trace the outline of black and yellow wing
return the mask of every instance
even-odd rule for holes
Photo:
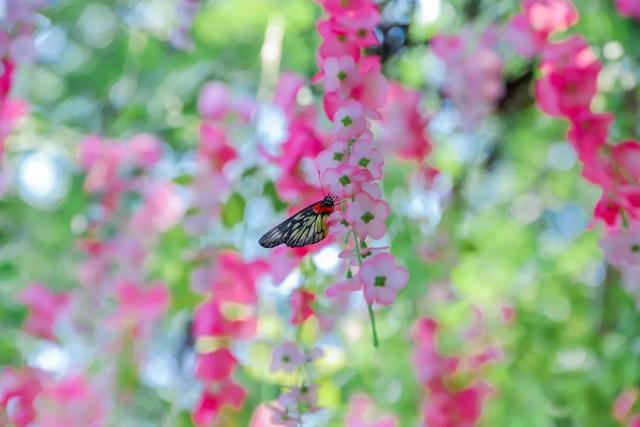
[[[260,238],[259,244],[266,248],[272,248],[284,244],[289,247],[301,247],[319,242],[327,236],[328,232],[327,219],[331,212],[320,207],[320,201],[298,212],[286,220],[269,231]]]

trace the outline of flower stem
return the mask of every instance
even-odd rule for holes
[[[379,345],[375,319],[375,315],[372,308],[372,304],[368,304],[368,312],[372,329],[372,332],[373,346],[377,348]]]
[[[373,346],[377,348],[379,345],[378,337],[375,319],[375,315],[372,308],[372,304],[368,304],[368,312],[372,330],[372,334]],[[362,266],[362,256],[360,252],[360,244],[355,230],[352,230],[352,232],[354,243],[354,248],[356,252],[358,262],[360,269]]]

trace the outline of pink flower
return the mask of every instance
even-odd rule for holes
[[[223,119],[230,109],[230,95],[226,86],[219,82],[208,82],[201,90],[198,101],[198,110],[201,116],[209,120],[219,120]]]
[[[503,357],[503,350],[495,346],[491,346],[483,351],[479,353],[473,355],[469,357],[468,362],[470,368],[477,371],[487,364],[497,361],[501,360]]]
[[[525,15],[533,31],[542,38],[546,40],[549,35],[555,32],[563,31],[578,21],[578,13],[570,0],[525,0],[523,6]]]
[[[567,134],[567,138],[572,144],[580,160],[585,163],[589,162],[595,159],[600,148],[606,144],[611,124],[614,118],[612,113],[593,113],[589,111],[584,111],[570,117],[571,123],[571,127]]]
[[[341,294],[361,290],[362,288],[362,283],[356,279],[352,278],[353,279],[347,279],[334,284],[328,287],[325,292],[325,295],[330,298],[335,298]]]
[[[612,264],[620,267],[638,265],[640,262],[640,227],[635,225],[630,229],[622,229],[612,232],[600,242],[600,246],[604,253],[605,259]]]
[[[194,423],[200,427],[211,426],[221,409],[225,406],[229,406],[237,410],[241,408],[246,398],[246,391],[239,385],[229,379],[217,384],[214,389],[205,389],[201,396],[199,401],[193,411],[192,415]]]
[[[280,75],[273,102],[277,106],[283,111],[286,117],[291,117],[294,115],[296,106],[296,98],[300,90],[304,83],[304,79],[295,73],[285,72]]]
[[[346,161],[348,157],[348,142],[341,140],[339,140],[334,142],[317,156],[315,161],[316,167],[319,171],[323,172],[328,169],[338,167]]]
[[[360,140],[356,140],[351,147],[351,154],[349,157],[349,163],[353,165],[369,171],[374,179],[380,179],[382,176],[382,171],[384,159],[381,153],[377,149],[372,148],[371,143]]]
[[[353,58],[349,56],[341,56],[339,57],[330,57],[324,60],[323,64],[324,82],[324,88],[327,93],[334,92],[339,92],[342,97],[349,96],[354,87],[360,84],[362,80],[361,76]]]
[[[29,307],[29,314],[24,326],[25,332],[34,336],[51,340],[55,339],[53,330],[57,319],[63,311],[67,308],[69,301],[69,295],[65,294],[56,294],[50,291],[41,282],[34,282],[20,292],[17,299],[21,303]]]
[[[325,170],[322,175],[322,180],[330,194],[337,196],[341,199],[349,198],[359,191],[362,184],[372,179],[371,173],[351,165],[343,164],[337,167]]]
[[[600,71],[599,65],[585,69],[569,68],[554,72],[536,81],[535,90],[535,95],[541,110],[552,116],[571,116],[590,109],[591,102],[597,91],[597,77]]]
[[[355,394],[349,400],[349,406],[345,420],[346,427],[396,427],[398,423],[397,419],[392,415],[387,415],[375,418],[370,414],[375,411],[374,402],[369,396],[362,394]]]
[[[432,387],[434,384],[439,383],[440,376],[448,377],[454,373],[458,367],[459,362],[457,358],[453,357],[446,358],[440,355],[437,346],[437,337],[438,325],[436,321],[430,318],[421,318],[414,325],[413,332],[414,350],[412,356],[413,366],[416,371],[418,379],[422,385]]]
[[[346,218],[353,227],[360,238],[364,239],[368,236],[378,240],[384,236],[386,229],[385,222],[390,212],[389,206],[384,200],[374,199],[367,193],[362,192],[355,195],[354,201],[347,207],[346,214]]]
[[[19,427],[27,427],[31,426],[36,417],[36,412],[34,408],[34,402],[41,390],[42,386],[40,377],[36,371],[30,368],[17,369],[15,368],[6,368],[0,372],[0,421],[4,420],[10,424]]]
[[[383,152],[395,153],[401,157],[422,162],[424,158],[431,150],[431,145],[427,137],[427,130],[428,120],[423,113],[420,105],[421,95],[419,91],[410,90],[397,83],[389,83],[388,94],[388,101],[382,111],[381,145]],[[402,138],[397,137],[402,134]]]
[[[295,289],[291,295],[290,304],[292,312],[290,321],[292,325],[299,325],[301,324],[310,317],[316,313],[312,306],[316,298],[314,293],[301,289]]]
[[[336,124],[337,133],[337,137],[341,139],[348,140],[351,138],[356,137],[368,130],[368,123],[364,115],[363,105],[355,101],[349,101],[338,108],[335,114],[334,120]]]
[[[534,32],[530,25],[526,15],[522,12],[517,14],[513,15],[506,28],[505,33],[506,40],[513,50],[518,54],[524,57],[533,57],[546,43],[546,38],[540,36]]]
[[[128,281],[121,281],[117,286],[116,292],[118,303],[118,308],[109,321],[115,326],[121,328],[133,327],[133,333],[137,334],[155,322],[162,316],[168,307],[169,303],[169,292],[167,288],[164,284],[159,282],[143,287]]]
[[[221,302],[211,299],[206,302],[201,304],[195,309],[193,327],[193,334],[196,338],[202,336],[225,337],[229,337],[237,339],[246,339],[254,336],[257,329],[257,318],[254,314],[238,319],[231,319],[223,314]]]
[[[366,260],[358,274],[358,278],[362,284],[364,291],[365,300],[370,304],[378,303],[382,305],[390,305],[395,299],[397,291],[405,287],[409,277],[407,272],[404,268],[397,265],[393,256],[388,253],[380,253]]]
[[[237,361],[228,348],[224,347],[214,351],[203,354],[198,354],[197,358],[196,375],[198,378],[204,382],[210,382],[221,381],[229,377],[237,364]]]
[[[616,0],[616,6],[620,14],[627,17],[631,17],[640,20],[640,0]]]
[[[255,304],[257,301],[256,282],[259,277],[268,271],[268,264],[263,260],[259,260],[248,262],[243,259],[238,253],[230,250],[226,250],[218,253],[216,268],[216,277],[212,284],[212,290],[218,300],[243,304]]]
[[[42,427],[101,427],[106,426],[107,408],[104,393],[91,384],[84,374],[76,374],[45,385],[43,390],[37,401],[37,426]]]
[[[301,353],[296,344],[290,341],[288,341],[280,344],[274,348],[272,356],[271,368],[271,372],[276,372],[280,370],[291,373],[298,369],[301,365],[305,363],[305,356]]]
[[[215,170],[220,170],[229,162],[237,158],[237,153],[234,147],[229,144],[226,137],[226,131],[222,126],[206,122],[200,123],[200,140],[198,150],[199,158]]]
[[[164,182],[152,183],[144,189],[143,200],[143,206],[131,217],[131,228],[138,233],[161,233],[167,231],[178,223],[182,218],[185,212],[185,206],[178,193],[178,190],[175,184]]]
[[[623,424],[629,415],[630,412],[638,397],[638,391],[635,389],[629,389],[621,393],[616,399],[613,406],[613,418]]]
[[[359,8],[344,11],[336,16],[336,23],[350,33],[360,48],[367,48],[379,44],[379,42],[374,32],[376,26],[380,20],[380,14],[375,6],[371,2]]]
[[[133,162],[138,166],[142,168],[150,168],[156,164],[162,157],[162,146],[160,141],[155,136],[148,134],[138,134],[128,139],[126,143],[128,153],[132,158]]]

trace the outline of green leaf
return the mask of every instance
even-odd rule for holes
[[[246,202],[243,196],[238,193],[233,193],[226,202],[223,206],[221,214],[223,223],[226,228],[231,228],[237,224],[243,221],[244,215],[244,211],[246,206]]]
[[[186,186],[191,185],[193,182],[193,176],[191,175],[182,175],[177,177],[172,180],[174,183],[179,185]]]

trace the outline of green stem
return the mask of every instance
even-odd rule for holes
[[[368,304],[368,312],[372,330],[372,334],[373,346],[377,348],[379,345],[378,337],[375,319],[375,315],[372,308],[372,304]],[[362,257],[360,251],[360,246],[358,238],[354,229],[352,232],[354,242],[354,246],[356,253],[358,261],[359,267],[362,268]]]

